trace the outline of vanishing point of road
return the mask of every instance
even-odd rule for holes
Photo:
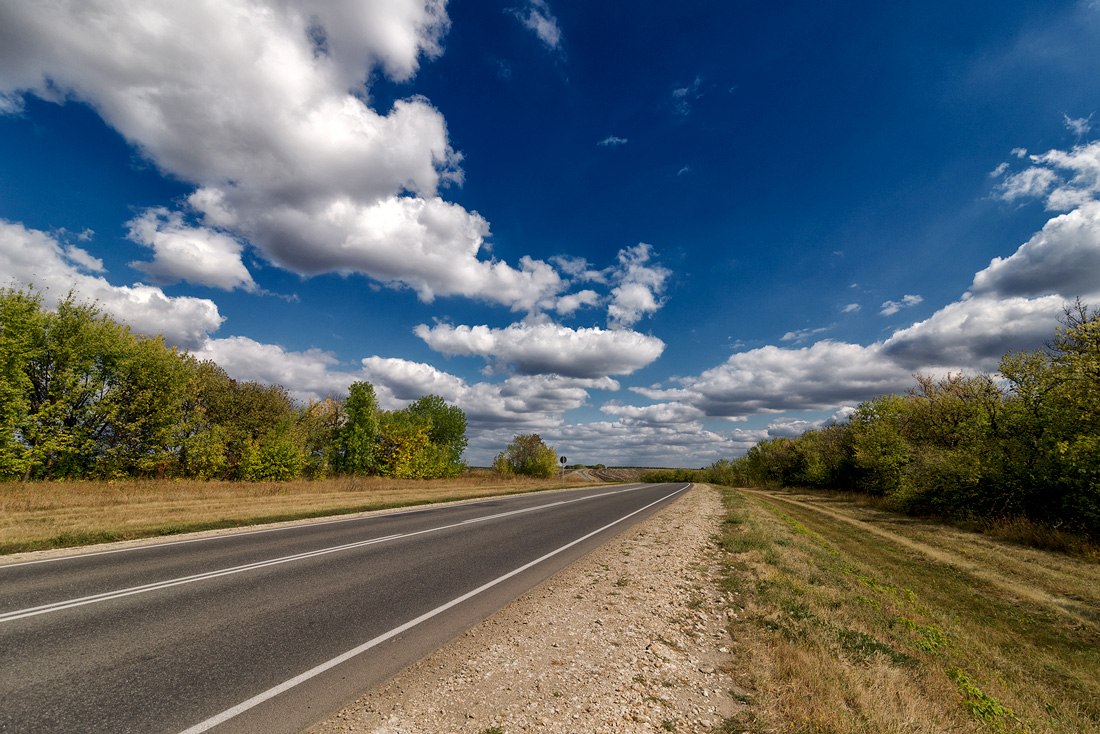
[[[615,486],[487,499],[468,503],[71,554],[0,566],[0,732],[163,732],[167,733],[300,732],[488,616],[549,576],[656,511],[691,487],[687,483]]]

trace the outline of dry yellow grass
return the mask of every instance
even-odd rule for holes
[[[538,490],[562,487],[561,480],[503,476],[474,470],[459,478],[440,480],[401,480],[372,477],[344,477],[326,480],[257,483],[183,480],[133,480],[113,482],[83,481],[0,483],[0,553],[6,553],[261,523]],[[585,483],[574,477],[567,478],[566,487]]]
[[[1100,732],[1100,564],[1093,558],[1037,550],[958,529],[912,519],[823,495],[727,490],[729,516],[721,534],[735,660],[728,670],[740,687],[752,693],[742,714],[725,722],[722,732],[1051,732]]]

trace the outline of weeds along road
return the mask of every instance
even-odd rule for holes
[[[0,566],[0,732],[299,732],[492,613],[560,569],[656,511],[690,488],[686,483],[605,487],[490,499],[455,505],[124,548]]]

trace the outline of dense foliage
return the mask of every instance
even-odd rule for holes
[[[557,468],[558,458],[553,448],[545,444],[542,438],[535,434],[516,435],[507,448],[496,457],[493,464],[494,471],[507,474],[520,474],[544,478],[553,476]]]
[[[906,395],[883,395],[862,403],[846,422],[806,432],[795,438],[773,438],[757,444],[741,459],[705,470],[726,476],[725,484],[750,483],[846,490],[886,496],[903,509],[916,513],[967,518],[1022,517],[1100,537],[1100,314],[1077,303],[1067,314],[1053,341],[1042,351],[1004,354],[1000,363],[1000,376],[952,374],[940,379],[917,375],[915,387]]]
[[[354,382],[345,401],[333,398],[300,405],[280,386],[232,380],[220,367],[169,347],[162,340],[138,336],[99,312],[94,305],[77,303],[70,294],[54,311],[45,310],[38,294],[0,289],[0,477],[30,479],[154,476],[270,480],[331,474],[378,474],[406,478],[454,476],[466,469],[462,457],[467,444],[465,414],[436,395],[425,396],[403,410],[381,411],[370,383]]]

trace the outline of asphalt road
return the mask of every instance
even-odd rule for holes
[[[537,494],[141,546],[110,552],[77,554],[36,562],[0,565],[0,732],[266,732],[300,732],[427,654],[565,566],[678,497],[690,484],[620,486]]]

